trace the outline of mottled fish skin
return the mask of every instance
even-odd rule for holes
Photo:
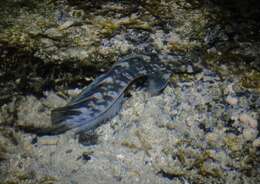
[[[169,62],[160,62],[159,58],[155,56],[150,56],[136,55],[134,56],[130,56],[121,60],[112,66],[111,70],[100,76],[81,92],[78,97],[75,98],[65,106],[52,110],[51,116],[53,127],[52,133],[61,133],[70,129],[74,129],[78,133],[92,129],[96,127],[106,120],[115,116],[120,109],[124,96],[125,91],[132,83],[140,78],[147,77],[149,85],[148,90],[153,94],[157,94],[164,89],[167,85],[168,80],[172,73],[177,72],[176,68],[179,68],[184,64],[178,60],[171,58]]]

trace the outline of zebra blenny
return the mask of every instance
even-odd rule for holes
[[[170,57],[160,58],[154,55],[133,55],[122,59],[115,63],[109,71],[95,79],[90,85],[83,89],[79,96],[71,100],[66,106],[54,109],[51,113],[51,117],[54,133],[61,133],[73,128],[78,133],[90,130],[116,115],[120,109],[125,93],[129,86],[139,79],[144,77],[148,82],[148,91],[153,95],[159,94],[167,85],[169,78],[173,73],[188,72],[190,64],[189,62],[184,62],[179,58],[175,56]]]

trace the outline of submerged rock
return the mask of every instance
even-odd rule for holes
[[[251,128],[247,128],[243,130],[243,135],[246,141],[251,141],[249,140],[254,141],[257,136],[258,132],[257,130]]]
[[[228,1],[229,7],[222,1],[188,1],[184,0],[154,1],[147,0],[135,1],[103,1],[65,0],[59,1],[5,0],[0,7],[0,33],[0,106],[0,177],[2,183],[83,183],[87,180],[91,183],[239,183],[257,183],[259,179],[259,161],[258,157],[259,139],[259,77],[259,9],[250,5],[250,11],[246,11],[248,2],[244,1],[245,6],[237,6],[241,1]],[[142,90],[130,91],[130,97],[126,99],[120,114],[91,133],[75,136],[69,133],[53,136],[46,135],[42,137],[36,134],[38,129],[46,129],[51,125],[49,114],[52,109],[63,105],[96,77],[108,69],[120,57],[131,53],[156,54],[163,58],[169,56],[184,58],[195,63],[199,61],[203,64],[203,71],[198,75],[176,74],[171,78],[169,86],[160,95],[152,97]]]
[[[256,129],[258,125],[258,124],[257,120],[256,120],[249,115],[245,113],[244,113],[240,115],[239,118],[239,119],[241,122],[242,123],[246,125],[251,127],[252,128]]]
[[[226,98],[226,102],[231,105],[237,105],[238,103],[238,99],[234,97],[229,96]]]
[[[258,138],[253,141],[253,145],[255,148],[259,148],[260,146],[260,138]]]

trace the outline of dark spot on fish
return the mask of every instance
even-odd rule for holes
[[[101,75],[86,88],[82,92],[79,96],[75,98],[66,106],[58,108],[52,111],[51,118],[52,116],[52,124],[55,126],[53,130],[57,133],[60,133],[70,129],[75,128],[80,132],[79,138],[79,142],[84,145],[91,145],[97,143],[97,135],[88,133],[84,134],[80,131],[87,131],[95,128],[110,118],[116,115],[119,111],[126,93],[133,85],[137,86],[140,82],[143,84],[142,80],[148,81],[148,91],[152,94],[158,94],[165,88],[168,83],[168,80],[173,71],[165,73],[164,68],[162,68],[161,61],[156,55],[150,54],[152,55],[143,55],[129,56],[126,58],[113,65],[111,70],[106,73]]]

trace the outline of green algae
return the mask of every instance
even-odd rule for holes
[[[242,74],[247,73],[253,69],[249,66],[248,66],[247,62],[252,60],[252,58],[239,53],[239,54],[234,53],[230,52],[223,52],[225,53],[219,52],[208,52],[210,53],[205,53],[203,57],[204,58],[204,62],[210,66],[212,70],[216,71],[217,72],[223,76],[237,75],[241,75]],[[222,66],[226,66],[228,68],[226,68]]]
[[[82,34],[70,35],[74,32],[80,31],[81,26],[78,24],[76,30],[74,26],[61,30],[62,35],[51,39],[57,47],[65,47],[69,45],[86,49],[90,55],[83,60],[77,59],[73,62],[66,63],[70,66],[74,66],[74,63],[79,62],[76,68],[83,65],[89,65],[95,68],[109,68],[115,61],[119,53],[116,49],[111,49],[109,54],[102,54],[99,49],[100,45],[100,39],[105,38],[111,38],[116,34],[132,28],[143,29],[150,31],[156,30],[153,25],[160,24],[156,20],[152,20],[150,16],[145,15],[132,19],[120,19],[108,17],[101,21],[88,23],[84,26],[89,28],[98,35],[90,34],[93,40],[84,40],[88,35]],[[185,148],[178,148],[176,153],[174,153],[175,145],[168,144],[161,152],[169,157],[176,156],[178,161],[182,164],[181,168],[176,167],[171,161],[167,161],[168,165],[161,167],[161,174],[167,176],[171,179],[181,177],[197,183],[210,183],[212,177],[221,180],[223,175],[223,170],[213,164],[211,167],[211,161],[215,161],[211,154],[207,151],[203,151],[202,146],[197,145],[190,132],[186,131],[180,137],[186,140],[177,141],[177,146],[185,145]],[[201,40],[205,35],[205,27],[203,16],[195,17],[191,24],[184,25],[185,21],[189,23],[192,13],[184,18],[179,19],[178,14],[181,16],[191,10],[190,6],[182,1],[177,1],[178,7],[182,7],[185,11],[175,13],[171,10],[171,6],[166,6],[160,1],[151,1],[150,5],[147,0],[144,5],[146,10],[156,17],[160,17],[168,23],[168,19],[173,19],[177,29],[181,27],[177,32],[183,36],[190,39]],[[33,27],[33,30],[26,30],[26,25],[15,25],[9,24],[5,30],[5,36],[1,38],[11,45],[15,45],[19,44],[28,51],[34,49],[45,49],[38,44],[38,38],[41,38],[43,32],[50,28],[56,28],[55,22],[49,24],[48,19],[44,16],[40,16],[42,21],[37,22],[37,26]],[[243,73],[244,69],[243,62],[245,58],[243,55],[230,53],[209,53],[206,57],[208,63],[210,63],[211,69],[228,76],[235,74]],[[245,156],[243,160],[234,168],[239,169],[246,173],[253,172],[254,165],[251,164],[256,158],[253,154],[250,156],[246,156],[248,153],[242,148],[243,155],[238,154],[239,146],[240,142],[235,140],[232,136],[225,139],[226,150],[237,153],[235,155],[240,157]],[[151,145],[142,132],[137,132],[135,135],[141,143],[137,145],[128,140],[122,141],[121,146],[138,151],[144,150],[148,157],[152,155],[156,145]],[[214,108],[218,103],[208,103],[204,104],[199,104],[196,109],[201,113],[206,111],[213,112],[212,121],[202,121],[207,127],[213,127],[221,120],[217,119],[223,114],[223,105],[219,108]],[[186,54],[194,51],[198,44],[175,42],[169,42],[168,49],[172,52]],[[259,88],[259,77],[257,73],[253,73],[247,72],[245,76],[241,80],[242,86],[246,88]],[[54,80],[58,83],[67,83],[78,84],[83,79],[77,73],[70,73]],[[171,82],[188,81],[194,81],[194,75],[174,75]],[[25,173],[18,173],[17,179],[12,183],[26,182],[31,178]],[[87,13],[80,10],[71,12],[73,17],[83,19]],[[48,177],[43,177],[40,183],[55,183],[56,178]],[[174,124],[166,124],[167,131],[179,131],[178,127]],[[221,96],[218,89],[213,89],[211,95],[217,101]],[[193,149],[199,148],[202,153],[201,155],[191,154],[186,150],[190,148]],[[5,160],[8,150],[0,144],[0,161],[2,151],[3,157]],[[221,63],[233,66],[239,65],[239,67],[231,67],[232,70],[227,70],[219,65]],[[181,90],[175,89],[176,101],[180,101]],[[179,118],[183,120],[189,115],[186,113],[182,113]],[[228,114],[224,114],[224,121],[228,121],[230,118]],[[208,147],[215,148],[222,145],[212,145]],[[59,58],[59,62],[64,66],[63,60]],[[65,66],[64,72],[68,71]],[[47,75],[52,75],[52,73],[47,73]],[[199,6],[196,1],[193,2]],[[76,59],[67,57],[72,60]],[[231,177],[232,176],[228,176],[224,179]],[[88,60],[87,64],[84,60]],[[12,38],[9,41],[8,37]],[[55,72],[57,67],[54,67]]]
[[[148,140],[146,140],[143,134],[140,130],[137,130],[135,133],[135,134],[138,138],[141,144],[141,146],[147,155],[150,156],[149,150],[152,149],[152,145],[150,144]]]
[[[181,149],[179,149],[177,153],[177,157],[182,164],[184,164],[186,161],[185,155],[185,151]]]
[[[225,136],[224,139],[224,143],[231,152],[229,153],[234,157],[239,157],[240,153],[238,153],[242,150],[243,146],[243,143],[240,138],[232,134],[229,134]]]
[[[51,176],[46,176],[42,177],[39,181],[39,184],[53,184],[57,183],[58,180],[57,177]]]
[[[121,143],[121,145],[126,147],[130,149],[139,149],[141,148],[137,145],[127,140],[123,140]]]
[[[195,45],[190,44],[186,44],[178,43],[170,42],[168,48],[171,50],[169,51],[180,52],[190,52],[194,46]]]
[[[2,29],[0,29],[0,43],[5,42],[9,44],[9,45],[18,46],[23,50],[30,51],[34,50],[38,43],[37,39],[34,38],[33,31],[34,30],[39,33],[45,28],[50,26],[54,24],[52,17],[53,7],[53,3],[44,2],[40,2],[28,0],[24,0],[16,2],[10,1],[6,1],[3,9],[0,8],[1,11],[0,16],[2,17],[6,17],[6,19],[3,19],[0,25],[3,25]]]
[[[7,157],[6,153],[7,155],[7,148],[5,147],[7,147],[5,143],[1,140],[0,141],[0,161],[5,160]]]
[[[250,61],[254,60],[250,57],[245,56],[241,54],[225,53],[221,54],[215,53],[207,53],[209,54],[205,54],[204,59],[205,57],[205,62],[210,68],[218,73],[223,77],[225,77],[236,76],[240,78],[240,83],[242,87],[249,89],[254,89],[259,92],[260,90],[260,72],[256,70],[246,63]]]
[[[161,1],[153,0],[141,0],[140,2],[143,8],[153,15],[153,16],[157,16],[161,18],[166,18],[170,16],[168,15],[167,17],[167,12],[170,12],[165,8],[168,8],[164,5],[163,5]]]
[[[150,31],[151,30],[151,26],[148,23],[138,19],[139,18],[130,18],[132,17],[124,19],[113,21],[110,19],[103,20],[95,22],[93,23],[101,30],[100,32],[100,36],[105,38],[110,37],[117,31],[118,31],[123,28],[130,29],[132,28],[146,30]]]
[[[0,164],[4,167],[6,167],[6,165],[8,162],[8,161],[13,155],[18,154],[22,157],[24,152],[23,151],[21,143],[21,140],[18,134],[11,129],[7,128],[4,128],[0,127]],[[7,168],[7,170],[3,170],[3,171],[4,172],[0,173],[1,181],[4,183],[21,183],[17,181],[24,181],[30,178],[30,175],[27,175],[26,172],[21,171],[13,172],[13,174],[10,170],[10,168]],[[17,178],[15,179],[6,180],[3,178],[5,178],[7,174],[13,175],[12,176],[13,178]]]
[[[162,167],[163,174],[169,175],[171,177],[181,177],[186,176],[185,170],[184,172],[181,168],[173,167],[175,166],[171,166],[167,165],[169,166]]]
[[[204,163],[203,163],[200,168],[199,173],[203,176],[210,176],[220,178],[222,175],[223,177],[223,174],[220,169],[216,167],[212,167],[210,168]]]
[[[196,150],[179,148],[176,154],[172,155],[173,159],[174,158],[176,157],[182,166],[180,169],[178,165],[174,166],[171,166],[171,162],[166,166],[161,166],[163,172],[168,175],[172,177],[178,177],[183,176],[190,179],[194,177],[206,177],[223,178],[224,174],[221,168],[213,161],[216,161],[215,157],[212,154],[210,150],[206,150],[201,153],[194,151]],[[167,154],[172,154],[173,149],[171,149],[165,148],[163,152]],[[190,172],[191,168],[194,172],[198,172],[198,176],[192,172]],[[199,179],[198,178],[195,180],[197,181]]]
[[[100,26],[102,30],[101,33],[106,37],[113,35],[111,34],[113,33],[120,28],[120,24],[117,24],[113,22],[110,20],[107,21],[99,23]]]
[[[243,87],[248,88],[255,89],[259,91],[260,91],[260,72],[253,70],[255,71],[249,72],[251,73],[246,73],[242,79],[241,78],[241,83]]]
[[[46,176],[42,177],[38,180],[34,179],[34,174],[30,173],[32,174],[24,173],[17,173],[17,178],[8,179],[4,181],[2,181],[3,183],[1,184],[17,184],[26,183],[31,184],[35,183],[42,184],[53,184],[57,183],[58,179],[56,177],[50,176]]]
[[[195,167],[199,167],[198,168],[202,167],[203,164],[206,160],[211,159],[212,159],[211,153],[210,152],[206,150],[207,151],[203,151],[201,154],[197,155],[196,154],[196,159],[192,165]]]

